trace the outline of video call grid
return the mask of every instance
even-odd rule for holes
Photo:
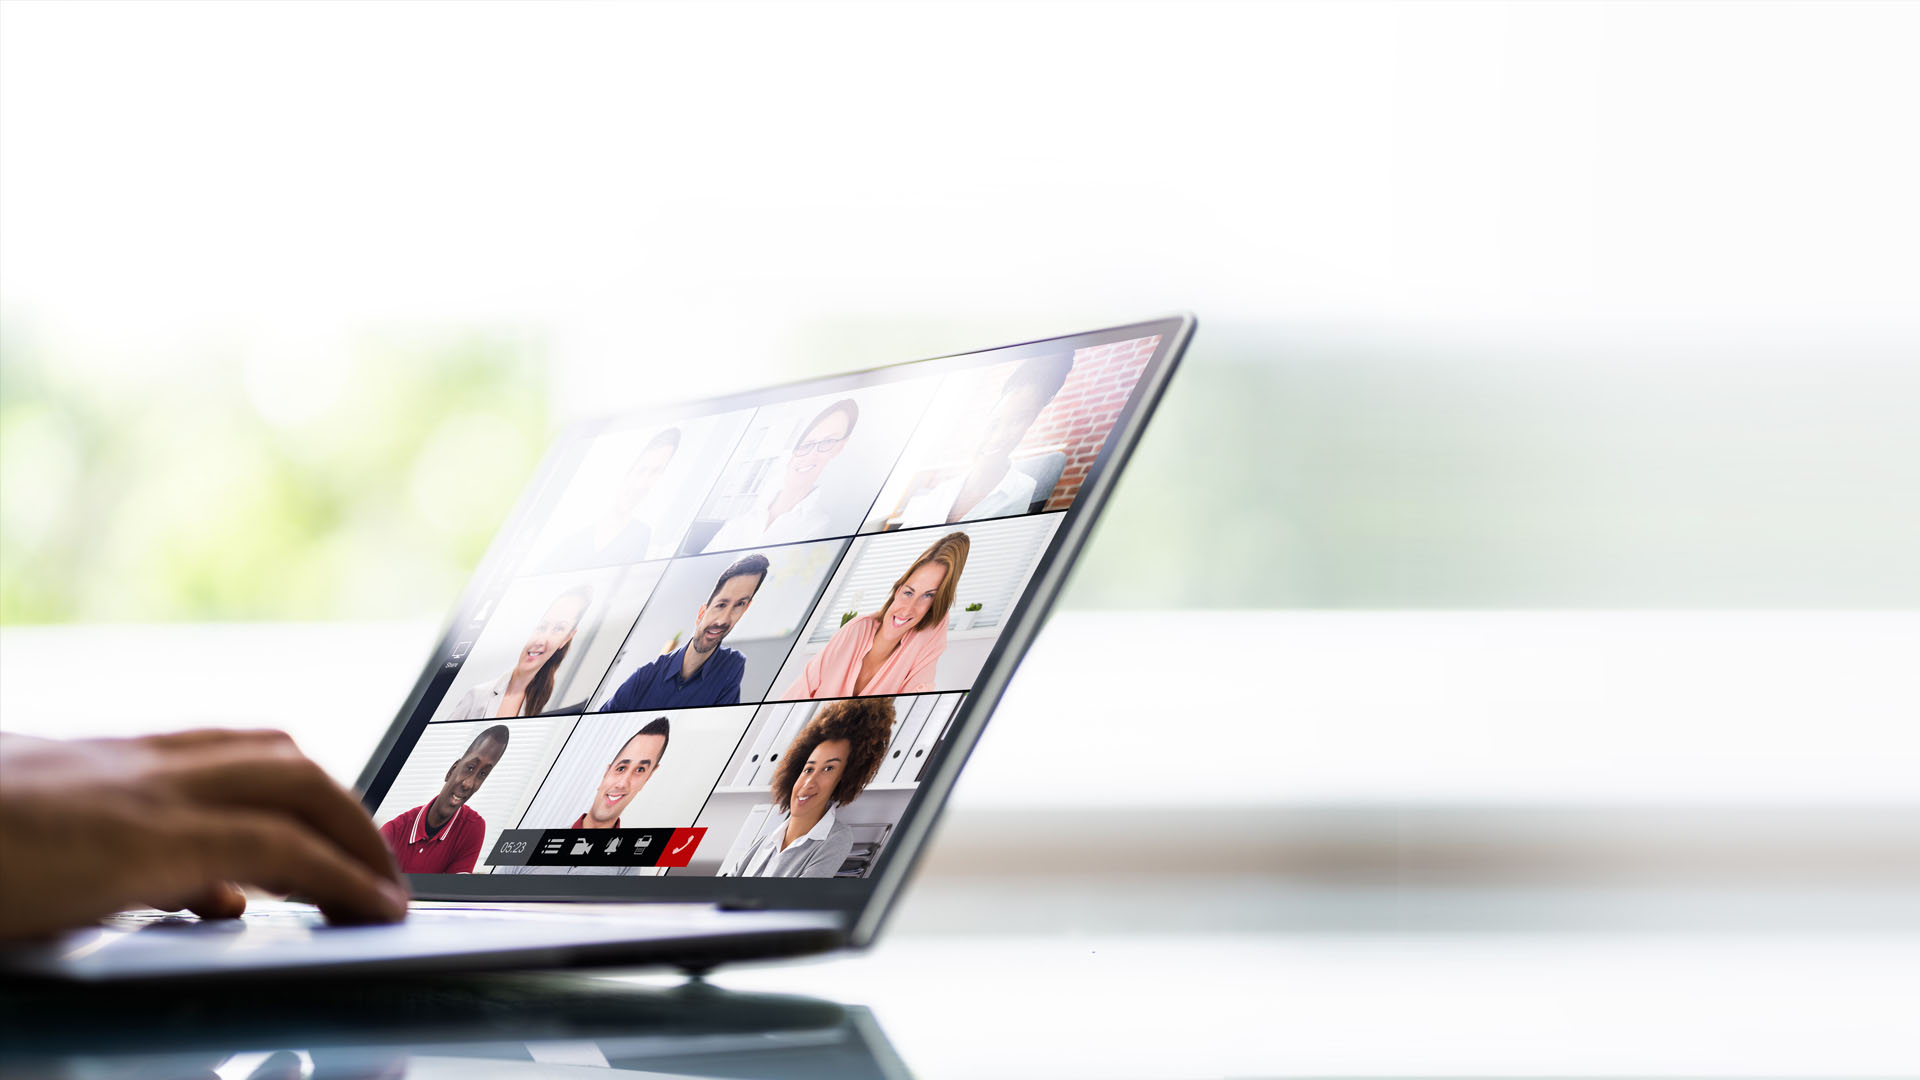
[[[788,662],[806,643],[806,630],[815,623],[823,606],[827,605],[832,599],[828,592],[845,562],[850,556],[854,540],[862,536],[920,533],[931,536],[942,531],[964,531],[966,527],[982,526],[994,521],[1064,517],[1075,503],[1081,486],[1111,433],[1112,425],[1136,388],[1139,376],[1157,349],[1159,337],[1151,337],[1077,350],[1072,354],[1071,372],[1079,372],[1082,353],[1132,349],[1133,354],[1130,371],[1124,372],[1119,386],[1105,388],[1108,393],[1103,403],[1110,409],[1105,425],[1100,428],[1096,439],[1082,441],[1079,445],[1071,442],[1063,444],[1076,451],[1081,460],[1071,464],[1072,475],[1072,493],[1066,502],[1056,506],[1052,500],[1057,497],[1053,494],[1065,476],[1064,472],[1053,481],[1045,498],[1047,504],[1044,510],[1036,512],[1031,509],[997,515],[974,518],[963,517],[962,521],[950,524],[942,523],[886,530],[887,519],[876,519],[874,515],[881,501],[890,491],[896,489],[896,474],[914,447],[914,436],[911,432],[897,441],[892,458],[886,462],[886,470],[878,474],[881,478],[880,484],[873,488],[874,493],[865,505],[864,512],[853,520],[858,523],[854,532],[790,541],[786,543],[757,545],[763,551],[776,551],[783,548],[793,548],[809,544],[837,542],[842,545],[833,562],[821,579],[812,604],[807,610],[807,615],[794,632],[790,643],[780,663],[775,666],[776,676],[784,673]],[[706,506],[712,503],[719,487],[727,478],[744,442],[756,419],[764,412],[811,400],[821,400],[838,395],[826,394],[763,405],[752,410],[738,429],[728,447],[724,463],[719,471],[709,476],[707,489],[701,495],[699,505]],[[646,598],[621,637],[621,648],[610,658],[596,681],[592,692],[581,700],[583,710],[599,697],[618,665],[618,658],[623,655],[632,635],[638,631],[658,593],[657,586],[667,570],[663,569],[661,575],[656,576]],[[542,487],[553,493],[552,500],[536,497],[534,510],[526,516],[538,520],[551,513],[559,500],[565,497],[569,485],[577,479],[577,471],[598,439],[589,441],[583,446],[580,460],[572,461],[564,479],[557,478]],[[672,547],[681,554],[665,559],[648,559],[624,566],[625,571],[648,564],[663,563],[670,568],[673,564],[709,555],[726,553],[743,554],[751,552],[756,545],[730,548],[717,548],[711,551],[703,549],[696,555],[687,553],[684,549],[691,545],[691,534],[698,525],[697,520],[688,525],[686,531]],[[910,428],[916,427],[934,407],[933,390],[937,390],[945,381],[964,374],[989,370],[1001,364],[1013,364],[1021,361],[988,360],[974,367],[933,377],[925,381],[932,383],[933,387],[924,398]],[[1050,399],[1031,420],[1024,437],[1044,426],[1051,429],[1050,434],[1058,436],[1062,431],[1080,434],[1084,433],[1065,425],[1072,423],[1073,417],[1057,417],[1043,425],[1037,423],[1039,416],[1047,412],[1046,405],[1053,403]],[[525,563],[532,553],[524,550],[515,553],[503,578],[508,581],[518,581],[534,575],[527,573]],[[568,710],[555,713],[546,713],[556,717],[575,716],[560,750],[549,764],[549,774],[577,730],[580,714]],[[756,710],[801,699],[780,697],[778,688],[770,685],[764,697],[757,698]],[[1030,565],[1025,570],[1012,595],[1016,598],[1023,597],[1035,567]],[[993,637],[997,640],[1000,628],[1006,624],[1008,616],[1017,611],[1018,603],[1014,598],[1007,606],[995,628]],[[423,703],[422,710],[430,715],[443,705],[444,693],[430,705]],[[722,776],[709,789],[701,813],[722,785]],[[1041,548],[1049,547],[1056,533],[1050,533]],[[911,695],[859,695],[865,697],[906,697]],[[486,627],[486,623],[471,629],[475,636]],[[750,724],[741,731],[740,739],[744,739],[746,732],[752,728]],[[948,688],[936,688],[938,692],[953,692]],[[857,388],[846,393],[852,394],[867,388]],[[904,380],[906,385],[920,380]],[[409,739],[409,743],[417,742],[417,733],[415,738]],[[540,782],[543,786],[547,778],[543,776]],[[701,708],[701,706],[686,706],[682,708]],[[900,496],[903,506],[906,496]],[[971,689],[970,680],[968,686],[960,689]],[[690,419],[679,423],[692,423]],[[450,722],[450,718],[439,722]],[[816,420],[809,428],[816,426]]]
[[[843,545],[822,573],[806,608],[806,614],[791,631],[791,640],[773,667],[784,671],[788,661],[807,644],[806,632],[818,619],[833,597],[830,590],[852,555],[852,541],[863,538],[944,535],[949,526],[940,525],[883,534],[866,534],[768,547],[770,553],[825,543]],[[575,712],[547,712],[531,717],[510,718],[517,720],[545,718],[566,724],[566,731],[541,775],[521,782],[520,791],[531,793],[522,813],[501,827],[522,830],[532,827],[555,828],[550,822],[536,826],[531,821],[535,804],[579,732],[579,724],[589,716],[624,717],[636,723],[660,709],[649,708],[634,712],[579,713]],[[777,683],[764,699],[734,705],[673,707],[670,711],[685,714],[753,707],[756,719],[762,711],[781,705],[813,701],[877,699],[907,700],[916,697],[964,696],[964,689],[970,689],[970,681],[966,687],[942,687],[929,694],[861,694],[829,699],[793,698],[782,696]],[[1029,565],[1023,566],[1011,590],[1016,596],[1024,594],[1041,551],[1050,542],[1055,532],[1046,523],[1057,523],[1066,516],[1064,510],[1049,513],[1022,515],[965,524],[975,529],[995,522],[1023,524],[1031,521],[1034,529],[1044,531],[1044,539],[1038,540]],[[728,783],[723,771],[714,773],[702,792],[694,817],[697,821],[709,812],[717,795],[733,794],[721,791]],[[624,643],[638,632],[647,610],[659,598],[657,589],[652,591],[621,636]],[[617,662],[609,656],[606,669],[597,677],[595,689],[587,700],[597,698],[607,682],[617,674]],[[727,754],[737,753],[754,722],[750,718],[725,748]],[[903,803],[883,826],[887,834],[910,807]],[[440,722],[479,725],[483,720],[465,719]],[[918,550],[922,545],[917,538],[902,546],[909,550]],[[734,843],[736,836],[723,836],[709,842]],[[493,873],[497,868],[484,862],[476,870]],[[669,564],[695,561],[684,558],[661,561]],[[685,869],[659,871],[663,873],[694,873]],[[990,638],[997,639],[1002,626],[995,626]],[[1016,599],[1006,606],[1009,612],[1017,607]],[[766,793],[755,792],[760,801],[765,801]],[[917,780],[906,789],[917,790]],[[483,861],[492,854],[488,852],[482,854]],[[937,751],[939,743],[929,750]]]
[[[1129,363],[1136,358],[1140,363],[1122,372],[1122,382],[1110,387],[1096,385],[1094,392],[1106,392],[1100,402],[1110,407],[1113,417],[1117,417],[1118,410],[1136,387],[1139,374],[1158,342],[1158,337],[1149,337],[1107,346],[1076,350],[1071,355],[1071,368],[1062,378],[1062,382],[1051,391],[1044,403],[1030,415],[1022,437],[1036,428],[1047,426],[1058,428],[1060,420],[1050,420],[1046,426],[1041,424],[1074,370],[1080,368],[1080,353],[1098,354],[1104,349],[1133,349]],[[753,409],[687,419],[676,422],[690,425],[697,421],[709,421],[737,415],[742,411],[748,414],[738,426],[731,442],[726,446],[721,468],[708,476],[703,489],[697,492],[699,506],[710,505],[734,464],[745,439],[759,417],[770,410],[791,410],[796,403],[803,403],[807,406],[830,399],[836,404],[843,399],[842,395],[830,393],[772,403]],[[907,433],[899,439],[892,455],[882,463],[887,467],[874,473],[880,478],[858,516],[849,519],[857,524],[853,533],[832,533],[798,539],[793,543],[816,541],[843,540],[873,532],[874,512],[881,499],[894,484],[895,477],[913,446],[913,436]],[[928,383],[913,419],[914,423],[905,426],[910,429],[917,426],[934,406],[935,395],[949,380],[968,375],[990,371],[999,366],[1021,365],[1033,362],[1036,358],[986,363],[958,372],[947,373],[927,379],[909,380],[884,385],[877,389],[912,388]],[[592,451],[592,447],[608,434],[603,433],[582,450],[581,459],[571,463],[571,468],[563,478],[557,477],[546,485],[553,494],[551,498],[537,501],[545,504],[526,516],[547,525],[546,519],[571,491],[586,458]],[[514,565],[496,580],[522,580],[531,575],[524,564],[533,554],[529,551],[520,551]],[[967,524],[983,523],[1005,517],[1033,517],[1031,509],[1016,513],[981,517],[954,523],[955,527]],[[1095,444],[1082,448],[1088,462],[1099,452],[1111,428],[1100,429]],[[831,403],[801,434],[802,439],[811,434],[818,423],[830,422]],[[689,558],[731,552],[749,552],[752,547],[720,549],[700,552],[700,556],[689,555],[682,551],[681,557]],[[686,538],[697,525],[698,521],[690,521],[685,532],[673,546],[682,549],[687,546]],[[630,634],[647,613],[643,607],[629,628]],[[442,719],[436,716],[444,702],[436,702],[429,719]],[[1069,436],[1091,432],[1067,428],[1063,432]],[[477,636],[485,626],[469,626],[470,631]],[[1079,481],[1084,478],[1083,474],[1075,478],[1074,493],[1077,497]],[[597,697],[602,688],[597,685],[588,700]],[[864,387],[846,392],[850,394],[875,389]],[[632,565],[641,565],[662,560],[640,560]],[[1061,445],[1072,447],[1079,445],[1069,439]],[[848,434],[843,441],[850,439],[852,428],[843,428]],[[770,549],[781,545],[767,544],[759,547]],[[1084,469],[1087,464],[1076,464],[1073,468]],[[1049,494],[1059,484],[1057,480],[1049,489]],[[647,427],[632,429],[638,431],[653,430]],[[938,524],[920,528],[939,528]],[[879,519],[883,528],[887,519]],[[1062,507],[1058,512],[1063,512],[1069,507]],[[908,529],[892,530],[903,533]]]
[[[1041,445],[1058,445],[1072,452],[1050,487],[1053,493],[1039,510],[969,516],[965,522],[1070,509],[1072,505],[1161,340],[1157,334],[1139,338],[1073,349],[1067,375],[1035,412],[1014,452],[1038,440]],[[709,476],[694,505],[711,506],[754,424],[763,414],[791,408],[797,404],[914,387],[927,390],[911,423],[894,425],[907,431],[878,475],[880,479],[851,533],[833,530],[793,540],[828,539],[885,531],[888,518],[873,517],[882,497],[895,488],[900,469],[919,434],[919,428],[937,408],[944,383],[1044,359],[1041,354],[1009,359],[987,354],[977,363],[954,371],[778,401],[720,414],[698,414],[608,428],[580,447],[580,459],[570,462],[569,469],[579,470],[598,442],[608,437],[745,416],[721,457],[722,467]],[[566,498],[576,474],[551,477],[525,518],[543,520]],[[747,544],[686,550],[699,519],[692,519],[671,546],[675,557],[747,550],[763,545]],[[522,548],[509,562],[517,566],[532,553]],[[613,562],[647,562],[659,559],[614,560]],[[1062,502],[1061,487],[1071,490]],[[1078,400],[1066,400],[1070,391]]]
[[[858,420],[838,413],[839,428],[835,428],[835,409],[853,394],[920,390],[918,410],[905,425],[895,424],[900,433],[890,457],[883,460],[884,470],[871,470],[875,483],[858,516],[848,519],[855,524],[855,531],[796,538],[794,542],[841,540],[875,531],[876,521],[883,531],[891,518],[875,518],[874,511],[888,491],[894,489],[902,507],[908,502],[895,480],[916,443],[917,431],[938,398],[955,380],[984,375],[1002,367],[1013,369],[990,387],[983,383],[974,390],[987,390],[997,406],[1006,401],[1034,401],[1036,406],[1023,416],[1019,436],[1005,448],[1009,455],[1018,451],[1037,431],[1073,453],[1078,460],[1062,464],[1063,471],[1043,493],[1034,488],[1027,489],[1028,508],[1016,513],[966,518],[954,525],[982,523],[1002,517],[1026,517],[1032,514],[1031,506],[1047,502],[1044,512],[1069,510],[1071,503],[1053,507],[1054,492],[1070,477],[1074,497],[1102,448],[1121,409],[1129,400],[1148,361],[1157,350],[1160,339],[1157,335],[1085,347],[1051,355],[1064,358],[1067,368],[1057,370],[1058,381],[1035,387],[1034,379],[1022,380],[1020,376],[1048,363],[1045,353],[1001,361],[990,354],[972,366],[940,375],[786,399],[745,410],[675,419],[667,428],[640,426],[624,429],[632,433],[654,431],[650,448],[663,432],[746,414],[725,446],[715,448],[722,467],[706,475],[695,493],[697,506],[711,506],[732,470],[747,436],[762,415],[784,411],[793,416],[808,414],[823,401],[829,403],[803,427],[788,427],[803,440],[815,434],[841,433],[840,451],[844,451]],[[577,486],[585,461],[612,432],[603,432],[584,444],[579,458],[569,463],[569,468],[543,485],[553,495],[535,500],[535,505],[523,519],[541,522],[533,529],[550,525],[547,520]],[[523,550],[516,552],[510,568],[494,580],[523,580],[530,575],[524,563],[534,553]],[[681,535],[670,546],[686,557],[691,531],[698,526],[697,510]],[[631,635],[648,613],[644,605],[627,629]],[[434,720],[446,702],[439,700],[426,713]],[[604,688],[597,685],[584,700],[592,702]],[[457,659],[454,680],[465,666],[465,657]],[[476,638],[485,626],[469,626]],[[1016,389],[1035,390],[1033,395],[1016,393]],[[1009,466],[1005,475],[1012,477],[1017,471]],[[747,551],[751,548],[726,548],[725,551]],[[1072,385],[1085,368],[1079,386]],[[769,462],[787,460],[776,454]],[[983,503],[976,502],[970,512],[977,511]],[[602,682],[612,667],[600,673]],[[658,561],[642,559],[634,565]],[[819,484],[816,478],[813,492],[818,493]],[[1077,400],[1066,393],[1070,387]],[[821,472],[831,470],[832,461]],[[767,693],[778,692],[769,685]],[[675,451],[681,438],[676,435]]]
[[[707,781],[700,783],[692,810],[669,814],[674,823],[622,821],[618,830],[629,835],[646,832],[662,834],[707,827],[717,800],[736,800],[744,822],[721,821],[722,831],[701,840],[700,858],[715,864],[750,830],[764,826],[764,818],[756,821],[750,807],[767,804],[776,772],[758,777],[758,783],[738,783],[743,765],[754,764],[741,756],[751,736],[766,751],[760,769],[776,768],[778,758],[797,742],[802,726],[829,706],[861,701],[892,702],[893,726],[877,772],[848,803],[856,805],[863,796],[867,807],[852,812],[858,828],[877,829],[885,838],[908,812],[924,778],[946,748],[953,724],[968,693],[948,691],[917,695],[869,695],[853,698],[670,710],[682,724],[692,714],[750,710],[730,739],[707,751]],[[559,739],[543,772],[522,778],[505,797],[511,804],[526,799],[518,814],[487,825],[488,839],[473,872],[494,873],[505,865],[511,873],[522,873],[521,864],[495,864],[490,861],[500,840],[509,832],[569,833],[579,821],[535,820],[542,802],[567,802],[570,809],[599,791],[582,787],[578,776],[564,792],[552,786],[570,779],[554,775],[583,734],[582,728],[597,719],[627,722],[604,725],[621,736],[644,725],[652,713],[615,714],[506,718],[516,725],[544,721],[563,730],[526,751],[540,754],[552,739]],[[807,712],[780,726],[782,708],[809,705]],[[694,869],[682,868],[661,872],[710,875],[714,868]],[[461,727],[483,728],[494,720],[455,721]],[[858,877],[870,871],[884,842],[873,851]],[[674,750],[671,739],[660,763],[671,760]],[[596,772],[601,754],[588,751]],[[870,812],[876,801],[892,800],[876,812]],[[498,786],[489,795],[502,796]],[[393,817],[391,806],[383,816]]]
[[[728,710],[751,707],[756,710],[727,749],[729,754],[736,752],[760,711],[780,705],[813,701],[877,699],[907,700],[917,697],[931,697],[964,692],[972,687],[970,679],[966,686],[937,688],[926,694],[889,693],[844,695],[831,698],[796,698],[783,696],[776,686],[765,699],[718,706],[667,706],[630,711],[574,713],[549,712],[538,715],[567,723],[567,730],[542,776],[523,783],[523,790],[533,791],[532,799],[538,799],[579,731],[578,723],[586,717],[628,717],[637,723],[657,712],[670,712],[678,714]],[[790,643],[774,666],[776,671],[784,671],[794,655],[807,644],[807,630],[817,621],[832,597],[830,589],[852,553],[850,542],[822,574],[806,615],[793,630]],[[1036,548],[1049,543],[1055,533],[1042,522],[1057,522],[1064,517],[1064,511],[996,520],[1016,522],[1032,522],[1034,530],[1045,530],[1045,540],[1037,540]],[[1024,594],[1039,556],[1035,551],[1032,565],[1024,566],[1011,588],[1015,596]],[[725,786],[725,774],[716,774],[703,795],[698,814],[703,814],[720,788]],[[607,682],[616,676],[617,665],[610,657],[607,670],[600,675],[590,701],[599,697]],[[946,526],[933,526],[881,535],[890,537],[940,534]],[[509,827],[526,829],[534,806],[530,803]],[[627,628],[623,639],[628,639],[639,630],[645,611],[645,606]],[[445,723],[479,724],[481,719],[441,720]],[[996,641],[1004,624],[994,626],[988,640]],[[920,549],[920,541],[914,540],[902,545],[907,550]],[[847,542],[854,538],[841,537],[831,541],[813,541],[804,543]],[[652,605],[658,592],[648,596],[646,605]],[[1017,606],[1016,600],[1008,604],[1008,611]],[[806,545],[782,545],[788,549]],[[977,526],[987,522],[968,523]],[[768,548],[775,553],[780,548]]]
[[[935,525],[878,534],[858,534],[801,541],[758,549],[778,568],[777,552],[839,543],[843,547],[821,574],[810,599],[791,633],[792,640],[769,667],[777,675],[786,672],[792,659],[810,644],[807,631],[816,625],[833,599],[830,591],[852,554],[854,541],[884,537],[922,536],[929,542],[950,534],[1005,523],[1032,523],[1036,548],[1018,579],[1013,581],[992,634],[995,639],[1018,608],[1039,558],[1059,533],[1057,526],[1049,530],[1047,522],[1063,523],[1068,511],[1053,511],[965,522],[958,525]],[[593,707],[612,686],[613,678],[632,674],[619,671],[620,661],[631,658],[632,639],[659,603],[664,603],[658,583],[666,576],[664,569],[631,619],[603,629],[616,635],[620,646],[608,656],[585,694],[574,694],[574,701],[557,708],[545,709],[534,715],[561,716],[604,711]],[[755,704],[817,699],[784,696],[782,683],[777,677],[763,696],[743,697],[736,704]],[[602,572],[624,571],[654,566],[666,568],[711,558],[705,555],[652,561],[624,566],[595,568]],[[429,723],[463,722],[475,717],[439,715],[451,694],[445,694],[430,707],[423,704],[420,710],[429,713]],[[970,553],[968,567],[975,567],[994,554],[977,547]],[[469,630],[476,638],[492,625],[491,621]],[[896,696],[891,694],[837,694],[833,697]],[[970,685],[938,688],[941,693],[970,689]],[[967,612],[957,609],[949,612],[949,621],[966,616]],[[543,575],[529,575],[512,578],[515,583]],[[904,546],[918,552],[924,545],[911,543]],[[727,552],[722,555],[743,555],[757,552]],[[702,705],[677,705],[673,708],[698,708]],[[678,651],[677,647],[658,655],[665,656]],[[1045,539],[1036,536],[1045,531]],[[882,611],[887,601],[880,601]]]

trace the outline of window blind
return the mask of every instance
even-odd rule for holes
[[[969,535],[971,546],[948,619],[949,629],[963,624],[966,605],[978,602],[983,607],[971,624],[975,628],[999,627],[1022,589],[1058,525],[1060,514],[1048,514],[955,526]],[[819,609],[806,637],[810,644],[824,644],[839,629],[843,613],[873,614],[885,604],[891,587],[915,558],[945,533],[937,527],[862,537],[842,570],[826,604]]]

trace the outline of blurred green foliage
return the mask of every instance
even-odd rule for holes
[[[0,623],[162,619],[295,619],[421,615],[448,607],[516,497],[544,447],[550,413],[547,372],[538,343],[509,333],[363,339],[336,346],[215,346],[161,363],[52,347],[11,326],[0,328]]]
[[[1920,597],[1920,369],[1896,343],[1794,339],[1698,341],[1639,333],[1485,332],[1340,326],[1281,329],[1207,325],[1206,321],[1120,482],[1062,602],[1096,608],[1526,609],[1691,608],[1913,609]]]
[[[1119,608],[1910,608],[1920,603],[1920,430],[1912,410],[1920,380],[1908,358],[1864,345],[1826,351],[1803,342],[1668,343],[1634,338],[1571,341],[1563,335],[1492,340],[1354,329],[1204,326],[1111,502],[1063,601],[1071,606]],[[428,617],[448,609],[534,467],[559,404],[544,342],[508,331],[366,337],[336,344],[210,345],[189,355],[134,346],[110,356],[0,328],[0,622]],[[825,373],[926,352],[926,341],[981,342],[1006,334],[852,321],[801,340],[779,377]],[[567,371],[574,386],[598,387],[594,371]],[[589,392],[576,409],[610,407]]]

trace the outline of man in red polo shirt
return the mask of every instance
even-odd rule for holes
[[[589,808],[570,826],[575,829],[612,829],[620,827],[620,814],[652,777],[664,755],[670,733],[668,717],[663,716],[650,721],[627,741],[608,764]]]
[[[450,767],[439,795],[428,803],[401,813],[381,827],[380,832],[404,873],[472,873],[481,852],[486,825],[482,817],[467,805],[505,753],[511,735],[506,725],[494,725],[479,733],[459,760]]]

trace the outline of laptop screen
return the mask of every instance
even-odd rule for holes
[[[363,782],[369,808],[403,871],[418,875],[492,875],[509,895],[518,879],[680,877],[862,879],[882,865],[935,765],[952,747],[969,695],[993,665],[1018,661],[997,648],[1107,461],[1116,430],[1126,426],[1144,376],[1169,349],[1168,324],[1144,325],[893,367],[589,423],[561,438],[482,565],[430,667]]]

